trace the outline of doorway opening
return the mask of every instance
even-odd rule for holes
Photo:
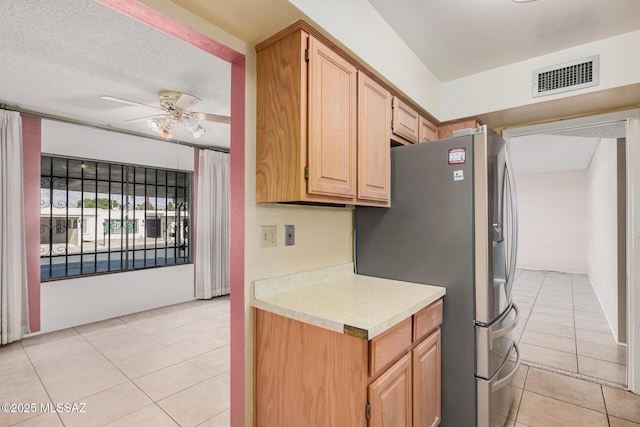
[[[520,237],[519,241],[518,272],[514,286],[514,299],[521,309],[521,319],[517,332],[524,362],[531,366],[634,391],[634,330],[630,328],[636,304],[633,299],[633,219],[629,214],[633,205],[633,153],[630,149],[638,112],[622,112],[510,129],[503,131],[511,152],[518,199]]]

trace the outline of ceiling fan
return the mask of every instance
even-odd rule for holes
[[[192,110],[201,100],[194,96],[176,91],[163,90],[159,92],[159,107],[111,96],[101,96],[100,99],[130,105],[147,107],[158,111],[156,114],[148,116],[126,120],[125,123],[146,120],[149,128],[164,138],[171,138],[173,129],[179,124],[183,125],[196,139],[205,134],[205,129],[199,124],[199,120],[203,120],[221,123],[230,123],[230,117],[211,113],[193,112]]]

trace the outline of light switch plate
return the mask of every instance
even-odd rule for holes
[[[293,225],[285,225],[284,228],[285,241],[284,245],[287,246],[291,246],[295,245],[295,226]]]
[[[277,225],[262,225],[261,227],[260,248],[274,247],[278,246],[277,245]]]

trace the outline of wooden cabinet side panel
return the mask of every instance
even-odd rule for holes
[[[267,427],[332,426],[343,426],[366,427],[365,413],[367,382],[367,341],[300,322],[260,310],[255,310],[254,367],[254,425]]]
[[[419,114],[407,104],[402,101],[397,97],[394,97],[393,120],[393,133],[396,134],[412,143],[417,143],[419,136]]]
[[[390,128],[389,124],[391,120],[391,93],[363,73],[359,72],[358,77],[358,193],[358,199],[363,199],[387,202],[390,200]]]
[[[257,111],[256,134],[256,202],[296,201],[300,199],[300,195],[304,188],[304,154],[301,148],[306,145],[306,93],[307,89],[306,64],[304,60],[304,52],[307,42],[306,33],[296,32],[263,49],[257,53]]]
[[[369,421],[369,427],[410,427],[412,424],[412,372],[411,353],[408,353],[369,386],[368,391],[369,402],[371,406],[371,417]]]
[[[472,119],[462,121],[448,124],[441,125],[438,129],[438,139],[442,139],[451,138],[453,131],[470,128],[475,128],[481,125],[474,119]]]
[[[309,42],[310,55],[309,66],[309,137],[308,146],[309,178],[307,186],[308,193],[351,198],[356,196],[356,177],[357,83],[357,72],[355,67],[311,36]]]
[[[440,424],[441,416],[441,336],[440,329],[438,329],[413,349],[413,427],[434,427]]]

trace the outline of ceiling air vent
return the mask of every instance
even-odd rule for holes
[[[599,55],[594,56],[561,64],[548,67],[534,71],[533,76],[533,97],[538,97],[599,85]]]

